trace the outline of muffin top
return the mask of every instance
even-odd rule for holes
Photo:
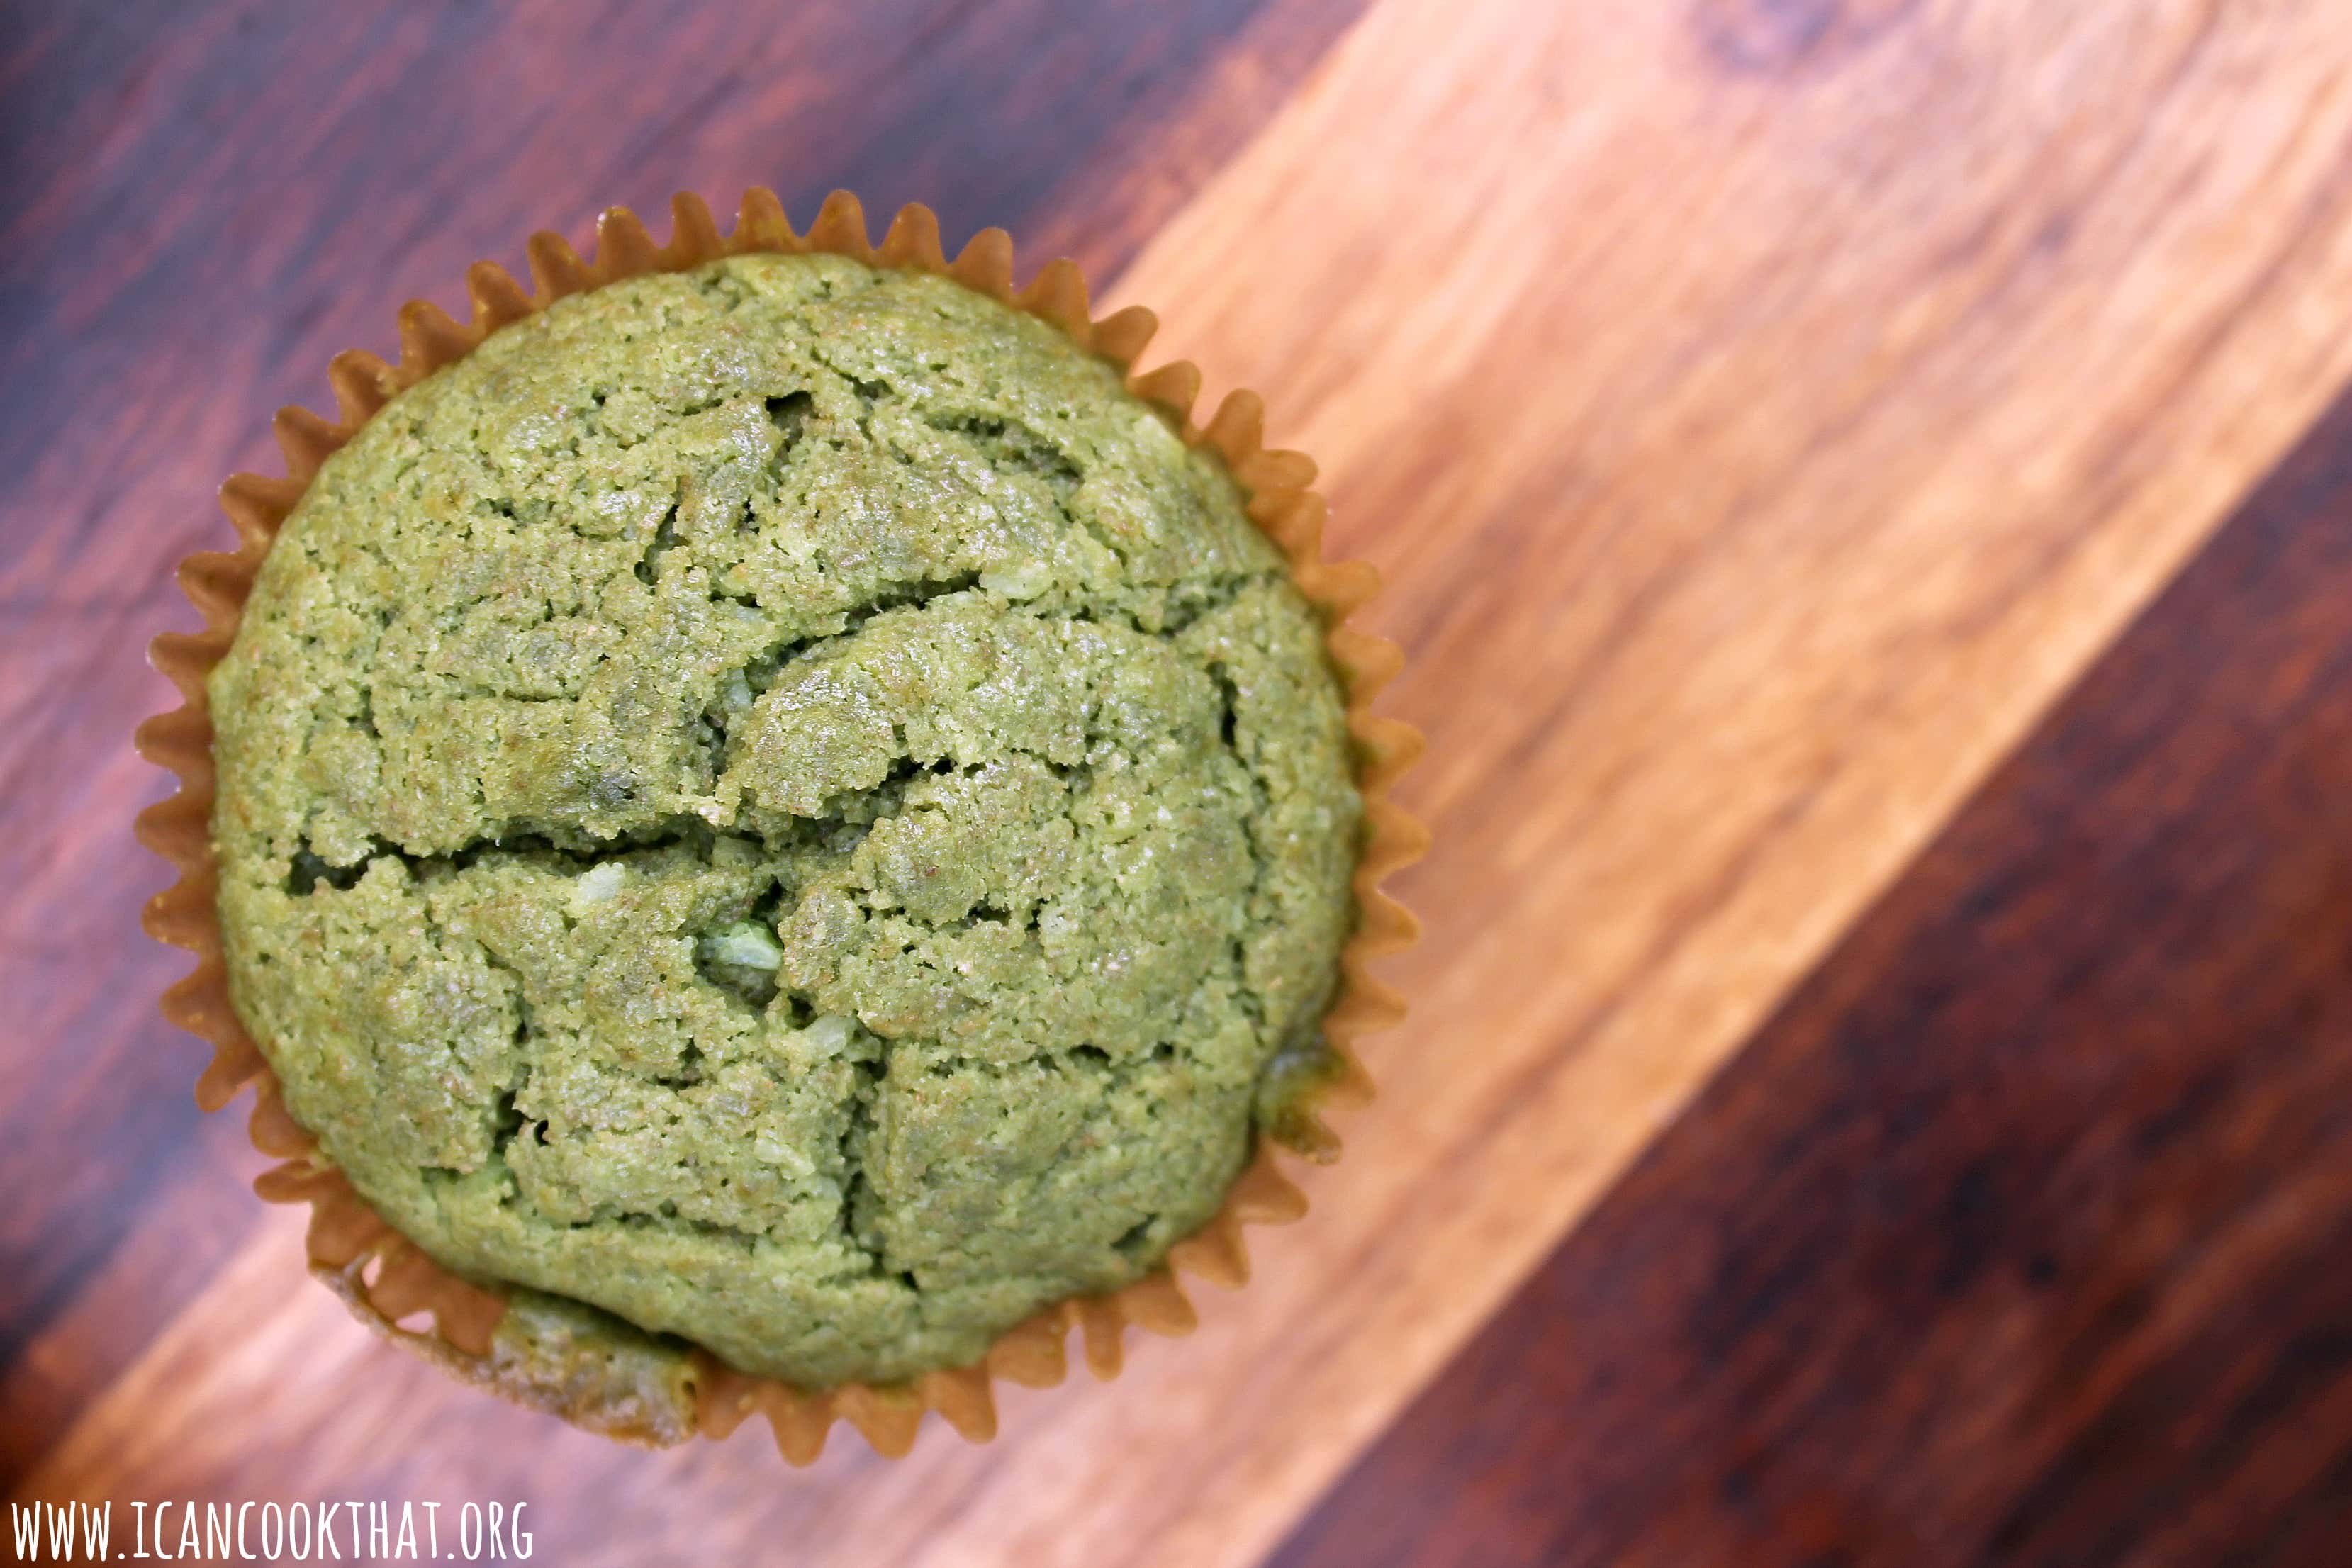
[[[740,1370],[814,1388],[965,1363],[1042,1303],[1129,1283],[1213,1213],[1287,1086],[1323,1061],[1319,1026],[1349,924],[1359,816],[1341,702],[1316,619],[1223,471],[1055,329],[946,279],[826,257],[757,256],[618,283],[551,304],[395,398],[322,467],[266,559],[230,653],[213,674],[221,912],[233,1000],[323,1152],[387,1221],[458,1274],[562,1297],[707,1347]]]

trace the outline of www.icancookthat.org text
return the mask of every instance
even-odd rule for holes
[[[12,1538],[16,1562],[87,1563],[151,1561],[199,1563],[445,1562],[521,1561],[531,1557],[532,1538],[523,1521],[527,1503],[467,1502],[446,1510],[441,1501],[156,1502],[47,1503],[10,1503]]]

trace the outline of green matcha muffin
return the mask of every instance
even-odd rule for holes
[[[219,789],[211,823],[230,994],[299,1121],[369,1205],[445,1268],[561,1318],[563,1345],[701,1345],[740,1372],[813,1390],[967,1364],[1042,1305],[1134,1282],[1216,1211],[1255,1140],[1328,1060],[1319,1031],[1348,931],[1361,810],[1324,630],[1223,469],[1055,329],[946,279],[829,256],[750,255],[574,294],[506,327],[385,405],[317,474],[264,561],[231,649],[209,679]]]

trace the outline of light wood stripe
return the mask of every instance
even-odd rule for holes
[[[408,1379],[353,1379],[345,1420],[365,1426],[464,1422],[468,1443],[387,1452],[373,1475],[445,1497],[609,1479],[647,1505],[572,1526],[563,1561],[750,1560],[786,1540],[795,1563],[1244,1564],[1258,1556],[1712,1069],[2352,372],[2352,35],[2326,5],[2208,16],[2188,5],[1510,5],[1383,0],[1265,134],[1154,242],[1115,293],[1161,310],[1159,350],[1267,394],[1274,437],[1324,459],[1338,551],[1380,562],[1398,584],[1367,623],[1403,639],[1415,658],[1390,706],[1429,731],[1432,757],[1405,792],[1439,842],[1405,887],[1432,939],[1391,969],[1417,1008],[1407,1031],[1367,1045],[1383,1100],[1341,1126],[1349,1158],[1307,1180],[1317,1210],[1301,1230],[1265,1240],[1248,1292],[1206,1299],[1193,1342],[1139,1346],[1118,1384],[1009,1397],[996,1445],[972,1449],[935,1430],[898,1466],[838,1451],[807,1478],[786,1477],[756,1436],[648,1461]],[[241,1279],[277,1277],[257,1263],[191,1302],[181,1334],[390,1367],[308,1286],[257,1331]],[[50,1497],[106,1492],[162,1343],[29,1484]],[[178,1401],[192,1443],[139,1474],[204,1488],[266,1358],[248,1352]],[[332,1453],[282,1456],[289,1491],[342,1474]]]

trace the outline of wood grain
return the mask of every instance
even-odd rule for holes
[[[856,7],[292,5],[271,0],[201,7],[135,1],[0,6],[0,120],[12,180],[0,210],[0,457],[18,478],[0,508],[0,870],[16,894],[0,911],[7,1010],[0,1033],[0,1179],[43,1200],[0,1208],[0,1479],[16,1475],[250,1236],[262,1215],[244,1186],[257,1167],[236,1124],[199,1119],[187,1091],[204,1052],[153,1015],[154,997],[186,961],[128,935],[163,870],[129,840],[127,822],[163,784],[128,748],[131,726],[173,700],[142,658],[150,634],[194,620],[168,578],[178,556],[228,537],[211,492],[232,469],[276,470],[268,416],[285,401],[325,402],[324,364],[342,347],[390,348],[395,305],[420,292],[457,307],[464,266],[494,250],[520,269],[521,237],[538,225],[585,233],[601,205],[631,200],[657,214],[679,184],[778,188],[804,224],[835,184],[936,205],[954,245],[982,222],[1012,223],[1112,270],[1272,108],[1357,8],[1350,0],[1094,6],[1083,26],[1042,0],[951,15],[908,4]]]
[[[1161,310],[1169,352],[1268,395],[1276,438],[1317,453],[1336,502],[1335,549],[1381,563],[1397,589],[1371,618],[1415,655],[1392,705],[1433,739],[1408,801],[1438,828],[1438,853],[1405,887],[1433,937],[1391,973],[1415,997],[1417,1024],[1370,1050],[1384,1099],[1348,1126],[1349,1159],[1311,1181],[1316,1215],[1266,1246],[1248,1291],[1206,1300],[1193,1342],[1139,1347],[1118,1384],[1013,1396],[990,1448],[930,1436],[895,1467],[843,1444],[812,1474],[786,1479],[754,1436],[646,1460],[482,1402],[353,1342],[333,1304],[304,1288],[254,1322],[257,1255],[293,1256],[283,1228],[255,1229],[22,1479],[37,1496],[372,1494],[542,1499],[543,1549],[567,1562],[751,1558],[785,1539],[801,1563],[1238,1564],[1259,1555],[1542,1256],[2343,384],[2352,353],[2352,37],[2331,5],[1738,3],[1548,6],[1379,0],[1248,145],[1153,233],[1112,294]],[[490,204],[386,185],[431,244]],[[248,417],[159,386],[147,424]],[[284,237],[280,297],[300,297],[299,233]],[[112,540],[175,552],[177,537],[118,523]],[[358,210],[348,192],[320,191],[313,221]],[[276,1382],[287,1365],[311,1369],[303,1399]],[[248,344],[251,314],[205,328]]]
[[[1281,1568],[1566,1568],[1600,1563],[1884,1564],[1890,1568],[2342,1564],[2352,1531],[2352,409],[2346,398],[1700,1100],[1330,1495],[1275,1562]]]

